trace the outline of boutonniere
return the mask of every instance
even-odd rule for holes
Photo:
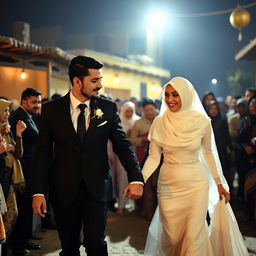
[[[97,108],[93,110],[93,114],[92,119],[94,118],[97,119],[101,119],[103,115],[104,114],[100,108]]]
[[[1,134],[4,135],[8,135],[10,131],[10,129],[9,128],[5,126],[5,128],[4,126],[1,130]]]

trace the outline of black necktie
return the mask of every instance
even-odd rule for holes
[[[77,133],[80,141],[83,142],[83,140],[85,136],[86,132],[86,128],[85,113],[85,108],[87,107],[86,104],[81,104],[77,107],[80,109],[80,113],[78,117],[77,124]]]

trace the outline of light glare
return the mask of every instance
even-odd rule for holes
[[[27,73],[24,71],[22,71],[20,75],[20,77],[23,81],[24,80],[27,78]]]
[[[167,15],[166,13],[162,11],[157,11],[159,12],[152,12],[148,17],[148,22],[149,26],[154,28],[163,29],[165,26],[167,22]]]
[[[218,80],[217,82],[217,78],[216,80],[215,78],[211,80],[212,84],[217,84]]]

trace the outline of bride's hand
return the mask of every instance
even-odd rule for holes
[[[225,189],[222,185],[223,184],[219,184],[217,185],[220,201],[224,195],[225,199],[225,203],[228,203],[230,200],[230,193],[227,191]]]

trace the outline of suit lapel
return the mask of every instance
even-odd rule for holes
[[[28,118],[26,118],[31,127],[38,133],[39,133],[38,129],[32,118],[30,116],[22,107],[18,107],[20,108],[20,112],[21,111],[24,113],[23,115],[23,117],[25,113],[26,117]]]

